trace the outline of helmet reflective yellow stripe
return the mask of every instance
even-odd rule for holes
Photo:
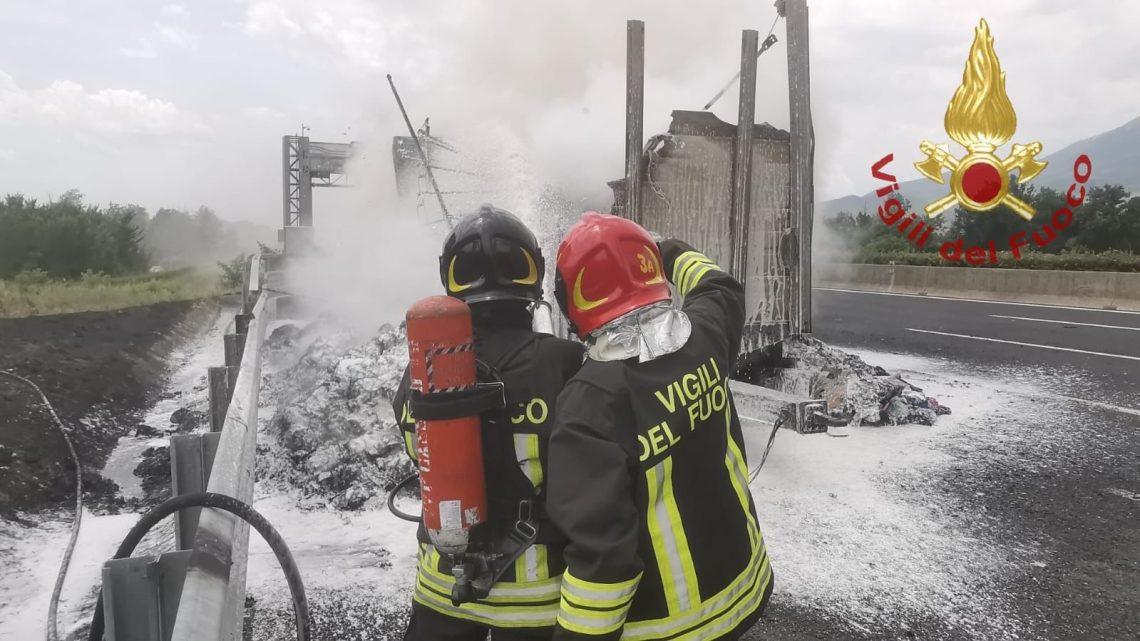
[[[534,259],[528,251],[524,248],[520,248],[526,260],[528,267],[528,274],[526,277],[519,279],[513,279],[512,282],[523,285],[532,285],[537,283],[538,279],[538,271],[536,263]]]
[[[455,267],[458,256],[453,256],[448,267],[448,290],[453,293],[461,292],[472,287],[474,283],[461,284],[456,281],[455,276]]]
[[[609,296],[596,300],[590,300],[585,297],[582,292],[582,283],[586,269],[584,267],[579,270],[573,286],[573,302],[575,307],[580,311],[588,311],[597,307],[603,304],[609,300]]]

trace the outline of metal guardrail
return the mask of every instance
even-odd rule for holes
[[[240,640],[244,607],[249,525],[229,513],[205,508],[200,515],[171,639],[177,641]],[[268,296],[258,296],[245,338],[242,362],[237,375],[207,486],[208,491],[232,496],[246,503],[252,503],[253,496],[262,345],[267,326],[273,315],[275,305]]]
[[[244,611],[249,525],[231,514],[215,509],[199,509],[182,511],[176,518],[177,552],[108,561],[102,568],[106,641],[241,641]],[[261,371],[261,348],[269,325],[276,317],[277,299],[264,288],[267,256],[253,255],[242,288],[242,308],[233,321],[234,333],[226,336],[226,367],[210,368],[211,433],[175,436],[171,443],[172,486],[175,496],[206,490],[234,497],[246,503],[252,503],[255,480],[255,463]]]

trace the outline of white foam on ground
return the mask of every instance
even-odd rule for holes
[[[904,376],[955,411],[932,426],[854,428],[846,439],[781,431],[766,465],[752,485],[777,579],[774,599],[819,611],[861,630],[898,635],[904,622],[932,618],[970,638],[1009,639],[1032,637],[1033,622],[1018,620],[1001,589],[1027,563],[1044,563],[1033,542],[1009,542],[987,529],[985,515],[962,514],[946,495],[926,496],[910,488],[909,482],[955,465],[958,455],[945,444],[994,444],[986,425],[1040,409],[1034,401],[1043,396],[1029,381],[970,371],[952,361],[852,350],[871,363],[904,372]],[[259,497],[256,505],[279,530],[294,553],[312,600],[358,598],[363,605],[341,609],[368,618],[367,604],[384,600],[396,611],[410,600],[415,560],[414,525],[397,519],[382,509],[341,512],[329,509],[301,510],[292,496],[275,493]],[[56,563],[67,537],[65,521],[31,529],[9,525],[0,531],[0,555],[6,563],[0,582],[0,639],[27,639],[41,636]],[[66,595],[65,619],[71,627],[80,620],[79,606],[88,601],[100,568],[136,516],[94,517],[86,523]],[[288,592],[274,556],[252,533],[248,591],[260,608],[288,617]],[[749,430],[749,452],[756,457],[767,432]],[[370,630],[375,621],[343,622],[348,630]]]
[[[334,509],[298,510],[291,496],[277,494],[256,501],[255,508],[268,518],[286,542],[299,566],[307,589],[316,590],[366,586],[368,590],[397,593],[410,590],[415,570],[417,544],[415,538],[416,524],[398,519],[386,510],[339,511]],[[254,531],[251,535],[248,580],[249,593],[277,598],[278,592],[288,590],[274,554]],[[409,504],[402,507],[414,511],[419,505]],[[279,597],[287,598],[286,592]]]
[[[70,513],[65,513],[36,527],[24,527],[0,519],[0,556],[3,560],[3,573],[0,577],[0,639],[18,641],[43,638],[51,594],[70,531]],[[103,565],[112,556],[129,529],[139,519],[137,514],[104,515],[98,516],[85,511],[79,537],[61,597],[59,611],[59,630],[63,638],[90,620]],[[139,555],[171,549],[174,531],[169,524],[162,524],[140,546]]]
[[[821,611],[858,629],[898,633],[903,622],[933,618],[974,638],[1014,639],[1029,624],[1016,620],[1002,594],[1000,582],[1028,558],[1035,558],[1032,544],[1014,544],[980,533],[971,519],[955,518],[953,505],[939,498],[916,496],[906,488],[906,478],[953,465],[956,459],[938,447],[940,443],[976,429],[1011,409],[993,380],[967,372],[955,372],[952,362],[862,351],[866,361],[892,369],[936,371],[936,377],[910,377],[928,393],[955,409],[951,416],[940,417],[935,427],[909,426],[852,429],[847,439],[780,431],[769,460],[752,485],[777,578],[776,598]],[[345,513],[330,510],[302,511],[286,496],[273,496],[257,503],[280,528],[301,566],[307,587],[320,596],[348,599],[343,590],[352,590],[399,605],[409,601],[415,562],[414,527],[381,510]],[[270,552],[256,542],[250,571],[251,593],[262,602],[274,600],[279,611],[288,603],[283,581]],[[748,429],[749,453],[761,451],[767,430]]]
[[[71,512],[57,514],[28,516],[38,526],[28,527],[0,519],[0,640],[25,640],[43,638],[50,598],[63,554],[70,536]],[[58,625],[61,635],[72,632],[90,620],[103,563],[111,557],[131,526],[138,520],[139,514],[97,515],[85,511],[79,537],[61,596]],[[146,425],[162,431],[170,430],[170,414],[181,407],[197,407],[204,404],[206,368],[223,362],[223,335],[235,309],[224,309],[207,330],[175,348],[168,357],[172,369],[160,400],[144,413]],[[118,484],[124,497],[141,497],[140,479],[133,474],[142,453],[148,447],[168,445],[169,438],[124,436],[119,441],[102,471],[103,475]],[[158,526],[140,545],[136,555],[173,550],[173,528],[169,521]]]
[[[948,496],[924,496],[908,488],[908,481],[957,464],[956,456],[940,445],[966,436],[977,442],[988,440],[987,423],[1033,410],[1032,394],[1011,397],[1000,388],[1008,382],[963,370],[950,361],[858,350],[847,350],[891,371],[902,370],[905,378],[953,409],[953,415],[940,417],[934,427],[912,426],[853,428],[847,439],[780,431],[766,466],[751,484],[777,579],[774,599],[787,599],[804,608],[817,609],[860,630],[898,634],[906,621],[933,619],[972,638],[1003,639],[1024,638],[1033,622],[1017,620],[1001,586],[1038,555],[1032,542],[1012,542],[988,534],[985,515],[961,514]],[[748,440],[763,440],[767,433]]]

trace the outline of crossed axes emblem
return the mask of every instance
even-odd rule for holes
[[[985,211],[1004,204],[1025,220],[1031,220],[1035,213],[1034,207],[1009,192],[1009,174],[1015,170],[1019,171],[1017,182],[1021,184],[1033,179],[1047,166],[1048,162],[1038,161],[1035,156],[1044,149],[1039,142],[1012,145],[1010,155],[1003,160],[993,153],[993,147],[974,149],[962,159],[955,158],[950,152],[947,145],[937,145],[925,140],[920,145],[920,151],[927,156],[926,160],[915,163],[916,169],[927,178],[940,184],[946,183],[942,173],[943,168],[951,173],[951,193],[926,205],[924,209],[929,217],[935,217],[959,202],[973,211]],[[1000,181],[996,186],[991,183],[995,177]]]

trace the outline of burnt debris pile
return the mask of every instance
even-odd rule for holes
[[[881,367],[871,365],[858,356],[850,354],[809,336],[788,337],[783,343],[783,357],[794,363],[791,367],[770,369],[757,382],[762,385],[793,394],[826,401],[828,413],[831,418],[853,426],[876,426],[910,424],[933,425],[938,415],[950,414],[950,408],[945,406],[896,374],[891,374]]]
[[[274,455],[258,457],[260,482],[279,484],[299,490],[302,505],[316,506],[331,505],[342,510],[381,505],[387,490],[414,469],[404,453],[404,443],[389,407],[408,359],[404,329],[384,326],[378,334],[362,343],[353,344],[350,336],[327,334],[307,340],[305,334],[316,332],[284,326],[267,341],[269,368],[264,387],[277,406],[264,428],[272,438],[262,440]],[[292,362],[282,363],[292,351]]]
[[[378,334],[362,342],[346,334],[332,334],[316,322],[306,328],[282,325],[267,339],[265,394],[275,411],[261,424],[268,437],[260,442],[271,454],[258,456],[258,482],[297,491],[302,507],[330,506],[351,510],[381,506],[388,488],[414,470],[391,410],[391,402],[408,359],[404,328],[384,326]],[[937,417],[951,411],[902,378],[811,337],[794,337],[784,340],[783,356],[794,364],[790,367],[769,369],[757,383],[803,397],[825,399],[831,420],[857,426],[913,424],[933,425]]]

